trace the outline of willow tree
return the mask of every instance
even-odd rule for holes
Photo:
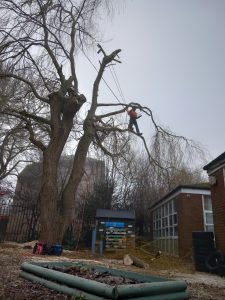
[[[129,105],[117,103],[99,103],[98,96],[99,86],[106,67],[119,62],[118,57],[119,49],[108,54],[98,45],[98,54],[102,58],[93,84],[92,97],[88,100],[90,104],[87,113],[80,114],[81,108],[87,100],[85,96],[79,90],[77,74],[77,53],[86,46],[95,41],[95,24],[104,3],[102,0],[0,0],[1,19],[0,40],[0,62],[8,67],[0,72],[0,79],[9,81],[12,86],[19,82],[18,87],[10,95],[10,99],[1,108],[1,114],[18,119],[28,133],[30,142],[38,148],[43,154],[43,165],[41,187],[39,196],[40,210],[40,240],[49,244],[60,243],[66,230],[74,218],[75,208],[76,191],[84,172],[84,166],[89,147],[93,143],[99,147],[107,154],[112,156],[119,155],[123,145],[117,153],[111,153],[104,143],[105,138],[111,136],[118,139],[128,131],[127,127],[116,121],[116,116],[123,114]],[[60,158],[73,130],[77,138],[77,144],[74,154],[73,165],[67,182],[62,191],[59,192],[57,185]],[[156,131],[166,134],[154,121],[150,110],[137,104],[133,104],[149,115]],[[96,113],[98,108],[102,108],[101,114]],[[126,139],[122,139],[126,145]],[[143,137],[140,137],[145,142]]]
[[[73,167],[63,192],[59,193],[57,186],[59,160],[77,120],[77,115],[81,107],[86,101],[86,97],[79,93],[78,81],[76,71],[76,58],[75,53],[83,44],[94,40],[94,31],[92,31],[96,15],[101,7],[103,1],[90,0],[76,1],[65,1],[61,0],[47,1],[31,1],[0,1],[2,19],[0,47],[1,62],[7,66],[6,70],[1,71],[1,80],[9,79],[12,85],[17,81],[21,82],[19,87],[1,109],[1,113],[19,119],[23,122],[23,128],[29,132],[29,139],[37,148],[43,152],[43,173],[39,197],[40,209],[40,240],[50,243],[61,242],[64,234],[74,217],[76,191],[83,175],[85,161],[90,144],[94,141],[101,146],[101,141],[98,131],[102,133],[104,125],[101,121],[105,116],[97,117],[96,114],[99,85],[105,68],[115,60],[120,50],[114,51],[107,56],[101,47],[102,60],[93,87],[91,105],[83,121],[83,127],[74,156]],[[108,125],[104,130],[112,131],[112,127]],[[120,112],[112,112],[117,115]]]
[[[11,183],[10,185],[10,178],[12,182],[12,175],[13,176],[17,176],[23,165],[34,160],[35,154],[35,149],[29,141],[27,132],[24,128],[24,125],[22,121],[8,115],[1,115],[0,122],[0,189],[7,190],[14,185]],[[4,107],[6,103],[10,98],[10,94],[12,95],[18,86],[16,83],[14,85],[10,84],[9,80],[5,80],[1,79],[0,82],[0,107]],[[3,71],[3,67],[0,62],[0,72]],[[7,64],[4,69],[6,72],[7,68]]]

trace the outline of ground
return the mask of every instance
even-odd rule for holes
[[[145,270],[134,266],[124,266],[121,257],[115,254],[111,253],[102,257],[96,256],[92,256],[89,251],[65,251],[61,257],[34,255],[29,247],[23,249],[24,245],[21,245],[9,243],[0,243],[0,300],[34,300],[38,299],[53,300],[72,299],[71,297],[54,292],[38,284],[34,284],[19,277],[20,266],[23,261],[29,261],[33,260],[37,261],[56,260],[70,260],[75,261],[79,260],[86,261],[86,260],[106,266],[126,270],[176,279],[181,279],[186,281],[188,285],[188,290],[191,295],[190,300],[194,300],[198,299],[205,300],[225,300],[225,278],[216,275],[205,273],[195,272],[192,262],[186,259],[168,257],[164,254],[161,254],[159,258],[155,259],[154,255],[136,250],[133,254],[139,257],[149,265]]]

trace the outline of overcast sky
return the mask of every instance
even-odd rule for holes
[[[225,0],[125,0],[112,20],[102,21],[105,43],[101,43],[108,53],[121,47],[122,51],[120,57],[122,64],[114,67],[127,103],[134,101],[147,106],[153,110],[158,121],[176,133],[199,142],[207,149],[213,159],[225,151],[225,140],[224,136],[225,118]],[[88,62],[82,62],[83,66],[80,76],[80,89],[90,91],[95,72]],[[148,141],[149,138],[149,118],[143,115],[139,122],[139,127]],[[100,94],[101,100],[118,102],[110,92],[105,92],[103,88]],[[116,94],[120,97],[109,70],[106,79]],[[100,57],[94,53],[89,55],[96,65]]]

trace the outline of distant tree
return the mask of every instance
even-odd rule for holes
[[[198,184],[207,181],[202,172],[202,165],[204,165],[206,153],[198,146],[190,148],[191,150],[181,143],[177,143],[177,140],[173,138],[162,141],[160,144],[153,139],[151,149],[151,154],[158,163],[156,164],[151,164],[145,154],[140,155],[135,159],[136,165],[135,170],[136,176],[130,192],[129,205],[135,210],[136,216],[137,228],[140,235],[144,234],[150,222],[149,208],[169,192],[180,185],[189,184]]]
[[[79,229],[76,233],[76,243],[75,248],[78,248],[80,242],[84,242],[87,246],[91,244],[91,227],[95,225],[96,210],[99,208],[107,209],[111,209],[112,197],[113,191],[113,187],[111,183],[106,180],[106,181],[99,182],[94,185],[94,189],[88,190],[79,195],[83,201],[78,202],[77,213],[77,220],[79,220]]]
[[[187,147],[186,141],[178,142],[177,138],[172,136],[168,137],[168,136],[163,139],[158,139],[157,134],[152,141],[151,148],[151,152],[154,158],[159,162],[158,166],[152,166],[155,175],[154,180],[158,183],[160,197],[167,192],[174,188],[180,184],[188,184],[197,183],[201,182],[205,180],[202,170],[202,167],[206,161],[207,151],[202,148],[197,142],[192,141],[192,147]]]
[[[9,127],[2,127],[0,131],[0,182],[5,179],[13,175],[17,176],[19,172],[21,165],[26,163],[31,160],[31,153],[29,159],[29,155],[28,151],[32,151],[32,147],[26,141],[26,132],[24,132],[24,127],[19,124],[12,127],[8,126]]]

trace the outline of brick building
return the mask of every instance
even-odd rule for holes
[[[216,245],[217,248],[225,253],[225,152],[202,168],[207,171],[209,177],[209,181],[211,186],[212,204],[214,220],[215,233]]]
[[[153,205],[150,209],[152,220],[152,234],[154,250],[159,250],[168,252],[174,255],[187,256],[192,256],[192,231],[213,231],[213,223],[211,199],[210,184],[197,184],[195,185],[182,185],[177,187]]]
[[[41,184],[42,168],[42,163],[33,163],[25,167],[23,171],[19,174],[16,187],[15,194],[7,228],[6,237],[7,240],[20,242],[37,238],[39,229],[39,221],[38,196]],[[79,185],[76,195],[75,205],[77,214],[79,214],[80,208],[84,207],[86,199],[84,195],[93,192],[95,184],[100,184],[105,181],[105,162],[87,157],[85,164],[85,172]],[[73,157],[69,156],[63,156],[60,162],[58,176],[58,190],[60,190],[67,182],[73,162]],[[79,222],[77,216],[74,216],[74,223],[72,227],[74,233],[81,231],[82,222]]]

